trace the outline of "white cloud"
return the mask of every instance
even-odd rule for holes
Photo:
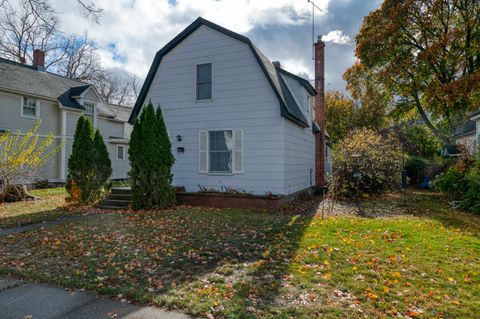
[[[322,36],[322,40],[325,42],[331,42],[337,44],[352,45],[350,37],[346,35],[340,30],[332,30],[334,31],[330,31],[327,35]]]
[[[99,25],[82,17],[82,10],[75,1],[51,0],[54,7],[59,14],[62,26],[67,32],[74,33],[88,32],[89,37],[93,39],[98,45],[102,64],[106,67],[118,67],[136,74],[141,77],[145,77],[155,53],[195,19],[201,16],[236,32],[245,33],[258,26],[265,27],[292,25],[306,25],[310,23],[311,6],[307,1],[295,0],[178,0],[174,1],[162,0],[99,0],[95,3],[105,11]],[[329,0],[317,0],[316,4],[322,8],[324,12],[315,14],[320,17],[325,16],[327,12]],[[118,61],[117,56],[123,57],[122,61]],[[115,52],[111,52],[113,43]]]

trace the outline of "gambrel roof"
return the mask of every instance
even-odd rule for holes
[[[167,54],[191,34],[203,25],[222,33],[246,44],[249,46],[261,69],[265,75],[279,101],[281,115],[291,121],[303,127],[308,127],[310,123],[303,114],[300,107],[294,99],[290,90],[285,82],[280,75],[281,72],[288,76],[293,76],[299,83],[305,87],[310,94],[314,95],[315,91],[308,81],[292,74],[272,64],[258,48],[253,44],[249,38],[222,27],[209,21],[199,17],[160,50],[156,54],[133,110],[130,116],[129,121],[132,125],[134,120],[139,114],[145,102],[146,97],[163,57]]]

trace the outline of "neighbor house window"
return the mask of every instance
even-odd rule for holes
[[[208,100],[212,99],[212,66],[211,62],[206,64],[200,64],[196,66],[196,100]]]
[[[232,159],[233,141],[232,130],[225,130],[223,131],[209,131],[209,172],[214,173],[232,173]]]
[[[37,100],[34,98],[24,97],[23,99],[22,112],[22,116],[24,117],[33,118],[37,118],[37,111],[38,113],[37,106]]]
[[[93,125],[94,111],[94,104],[86,102],[85,101],[84,106],[85,110],[84,115],[90,119]]]
[[[125,146],[121,145],[117,145],[117,159],[120,160],[124,160],[125,158]]]

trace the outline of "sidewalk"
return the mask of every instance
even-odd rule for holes
[[[191,318],[178,312],[167,311],[152,307],[142,307],[110,299],[105,298],[89,292],[77,291],[68,291],[64,289],[42,284],[30,283],[20,280],[0,277],[0,318],[5,319],[79,319],[83,318],[94,319],[106,318],[141,319],[187,319]]]

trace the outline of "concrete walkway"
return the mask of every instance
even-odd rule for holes
[[[189,319],[190,317],[180,313],[167,311],[152,307],[141,307],[101,297],[90,292],[76,291],[68,291],[64,289],[41,284],[29,283],[19,280],[0,277],[0,318],[5,319],[81,319],[86,318],[90,319],[111,318],[136,319]]]
[[[24,225],[24,226],[5,228],[0,228],[0,236],[7,236],[11,234],[25,232],[42,228],[44,228],[56,225],[63,224],[97,216],[98,215],[76,215],[74,216],[64,217],[56,220]]]

